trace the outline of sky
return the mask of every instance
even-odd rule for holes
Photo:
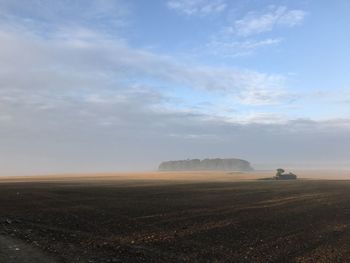
[[[0,0],[0,175],[81,172],[102,172],[155,170],[161,161],[192,158],[240,158],[248,160],[259,170],[280,167],[348,167],[350,152],[350,15],[350,2],[346,0],[278,0],[151,0]]]

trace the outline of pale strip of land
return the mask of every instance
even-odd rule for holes
[[[0,176],[0,182],[49,182],[72,181],[83,181],[87,182],[92,181],[94,182],[99,181],[119,181],[121,182],[126,181],[173,182],[177,183],[186,182],[229,182],[249,180],[256,180],[264,178],[270,178],[275,175],[275,171],[264,171],[242,172],[212,171],[203,171],[159,172],[156,171],[152,172],[115,173],[97,173],[75,174],[61,174],[43,175],[21,176]],[[297,174],[299,179],[311,179],[334,180],[350,180],[350,170],[293,170],[293,172]]]

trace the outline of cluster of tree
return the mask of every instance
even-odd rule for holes
[[[248,161],[239,159],[221,159],[217,158],[215,159],[202,159],[204,160],[196,159],[192,159],[172,161],[162,162],[159,166],[159,170],[164,171],[190,171],[213,170],[236,171],[249,171],[253,170],[253,169]]]

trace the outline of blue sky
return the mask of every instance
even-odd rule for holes
[[[0,0],[0,131],[2,148],[0,154],[4,174],[80,171],[107,171],[153,169],[164,159],[219,157],[242,157],[264,167],[280,164],[297,165],[347,165],[346,157],[349,152],[350,76],[348,72],[350,61],[349,43],[350,33],[350,2],[345,0],[327,1],[300,1],[158,0],[152,1],[130,0],[56,0],[38,1]],[[279,148],[289,148],[291,152],[282,156],[275,153]]]

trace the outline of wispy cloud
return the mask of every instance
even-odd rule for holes
[[[204,16],[219,13],[225,10],[227,6],[226,2],[223,0],[168,0],[167,4],[168,8],[169,8],[178,12],[189,16],[194,15]]]
[[[264,124],[281,125],[286,124],[290,122],[286,116],[280,113],[262,112],[256,112],[252,111],[254,112],[245,112],[232,117],[232,118],[229,119],[234,123],[245,124]]]
[[[92,28],[106,33],[111,32],[115,33],[117,29],[125,27],[128,23],[128,16],[130,11],[128,6],[124,0],[93,0],[89,1],[77,0],[47,0],[43,1],[29,0],[25,2],[18,0],[2,0],[0,3],[0,21],[11,22],[17,26],[21,26],[25,25],[26,30],[40,31],[42,33],[49,34],[52,29],[58,26],[74,27],[77,26]]]
[[[257,12],[251,12],[241,19],[236,21],[232,27],[228,29],[236,33],[240,36],[245,37],[270,31],[277,27],[293,27],[301,24],[306,16],[306,12],[302,10],[291,10],[286,7],[282,6],[277,7],[271,6],[268,11],[263,13]]]
[[[261,40],[252,40],[254,39],[248,40],[240,41],[232,39],[230,40],[223,38],[216,38],[207,44],[207,49],[210,53],[221,56],[226,57],[234,57],[250,55],[254,53],[258,49],[271,46],[275,46],[279,44],[283,41],[281,38],[269,38]]]
[[[4,89],[26,92],[30,90],[31,94],[52,92],[60,96],[65,93],[72,94],[84,94],[83,89],[89,92],[94,89],[101,91],[105,89],[119,93],[123,91],[118,87],[122,85],[122,90],[144,83],[149,83],[157,90],[175,86],[182,89],[205,91],[225,97],[230,96],[235,103],[254,104],[273,104],[279,101],[279,93],[285,89],[283,76],[247,70],[241,70],[230,67],[216,67],[206,66],[194,63],[188,64],[171,57],[158,55],[151,52],[130,48],[125,42],[107,38],[93,31],[79,29],[77,33],[67,30],[63,38],[60,30],[57,35],[53,34],[49,39],[16,30],[12,31],[6,30],[0,30],[0,68],[3,73],[0,80]],[[26,102],[30,102],[30,97],[26,97]]]
[[[293,27],[301,24],[306,16],[306,12],[302,10],[290,9],[283,6],[268,6],[267,11],[257,12],[249,12],[242,18],[234,21],[232,25],[225,26],[218,32],[211,36],[211,39],[205,47],[208,53],[214,54],[223,57],[233,57],[250,55],[254,54],[257,50],[271,46],[279,45],[279,44],[286,39],[275,35],[271,37],[256,36],[276,29],[284,27]]]

